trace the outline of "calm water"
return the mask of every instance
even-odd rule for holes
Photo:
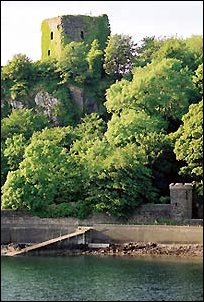
[[[33,256],[19,256],[15,258],[5,257],[1,257],[1,300],[4,301],[203,301],[203,264],[201,260],[197,261],[188,261],[169,259],[167,260],[147,258],[131,258],[104,256],[106,257],[87,256],[52,257]]]

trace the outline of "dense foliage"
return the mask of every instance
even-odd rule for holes
[[[187,114],[182,117],[183,124],[179,128],[174,134],[175,140],[175,147],[174,151],[178,160],[182,160],[187,164],[182,167],[180,172],[185,175],[189,175],[193,180],[197,182],[197,186],[199,187],[199,192],[202,196],[203,190],[202,186],[203,182],[203,100],[198,103],[191,105]]]
[[[72,216],[83,218],[94,212],[102,212],[121,217],[128,217],[140,204],[152,202],[168,202],[170,182],[194,181],[197,194],[202,193],[202,95],[203,91],[202,36],[193,36],[187,39],[146,37],[137,46],[130,36],[111,35],[106,42],[106,47],[102,48],[99,39],[92,40],[89,44],[82,42],[70,42],[59,54],[59,58],[33,62],[26,55],[18,54],[2,67],[1,162],[2,207],[17,209],[26,208],[36,214],[49,217]]]
[[[105,52],[105,56],[104,67],[106,73],[109,74],[114,75],[116,79],[119,78],[119,79],[124,75],[129,74],[133,66],[133,59],[136,54],[135,49],[136,51],[136,46],[131,37],[123,35],[119,35],[114,35],[109,37],[107,42],[107,46],[104,51]]]

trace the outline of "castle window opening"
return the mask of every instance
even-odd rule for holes
[[[48,56],[50,56],[50,50],[48,50]]]
[[[81,39],[85,40],[84,39],[84,32],[82,30],[80,34]]]
[[[52,31],[50,37],[52,41],[53,39],[53,33]]]

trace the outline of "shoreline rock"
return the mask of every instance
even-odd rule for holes
[[[122,244],[111,244],[107,247],[103,248],[91,248],[86,245],[82,245],[78,248],[72,249],[62,249],[54,250],[52,249],[48,250],[34,251],[38,253],[36,254],[47,255],[65,256],[74,255],[99,255],[122,256],[175,256],[181,257],[202,258],[203,256],[203,244],[163,244],[152,242],[144,243],[146,242],[129,242]],[[8,245],[1,246],[1,255],[4,256],[9,251],[17,251],[26,246],[22,246],[17,244],[10,244]]]
[[[136,242],[138,243],[129,243],[117,245],[112,245],[109,247],[105,249],[95,250],[90,250],[89,249],[88,254],[92,254],[92,253],[96,254],[113,255],[126,256],[124,255],[133,256],[145,255],[160,256],[166,256],[199,257],[203,257],[203,245],[197,244],[161,244],[152,242],[148,243],[140,242]]]

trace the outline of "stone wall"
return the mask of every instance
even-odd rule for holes
[[[114,242],[137,241],[152,241],[168,243],[169,242],[180,242],[200,243],[202,235],[202,220],[198,220],[192,219],[192,184],[181,184],[179,183],[170,185],[170,190],[171,204],[149,204],[143,205],[136,209],[135,213],[127,220],[115,218],[106,214],[95,214],[83,220],[72,218],[40,218],[21,211],[1,210],[1,244],[16,243],[32,243],[39,242],[54,238],[74,231],[79,226],[92,226],[94,230],[92,236],[93,242]],[[165,223],[184,224],[189,226],[180,226],[160,225]]]
[[[113,225],[101,224],[97,224],[93,226],[92,242],[97,243],[116,243],[139,242],[153,242],[167,244],[175,244],[179,243],[188,244],[203,244],[203,228],[194,226],[181,226],[159,225]]]
[[[128,223],[139,224],[157,223],[170,220],[171,216],[171,204],[145,204],[147,205],[142,205],[135,214],[131,215],[133,216],[128,220]]]
[[[35,216],[30,215],[30,214],[23,211],[1,210],[1,244],[7,244],[11,242],[16,243],[32,243],[39,242],[57,237],[58,236],[73,232],[78,226],[78,222],[76,219],[68,218],[53,219],[47,218],[42,218]]]
[[[92,236],[92,242],[115,242],[140,241],[173,242],[201,243],[202,239],[202,227],[198,226],[180,226],[158,225],[143,225],[149,221],[158,218],[161,213],[166,214],[166,218],[168,218],[170,205],[144,205],[137,214],[133,215],[131,219],[125,225],[123,220],[114,218],[106,215],[94,215],[85,220],[81,220],[74,218],[41,218],[34,216],[22,211],[2,210],[1,213],[1,244],[18,243],[22,243],[23,244],[40,242],[73,232],[78,226],[92,226],[94,230]],[[132,225],[139,222],[141,225]]]
[[[98,39],[101,48],[104,48],[108,37],[110,34],[110,27],[108,17],[106,14],[99,16],[77,15],[65,15],[61,17],[61,24],[63,33],[65,38],[65,42],[69,42],[74,41],[79,42],[86,41],[84,42],[90,45],[94,39]]]
[[[17,226],[26,224],[30,222],[35,225],[47,224],[51,223],[57,225],[85,225],[102,224],[106,223],[111,224],[145,224],[158,222],[163,219],[170,219],[171,209],[171,204],[145,204],[136,209],[132,216],[127,219],[118,218],[105,214],[100,213],[91,215],[86,219],[82,220],[75,218],[41,218],[32,215],[25,211],[1,210],[1,224],[11,224]]]

